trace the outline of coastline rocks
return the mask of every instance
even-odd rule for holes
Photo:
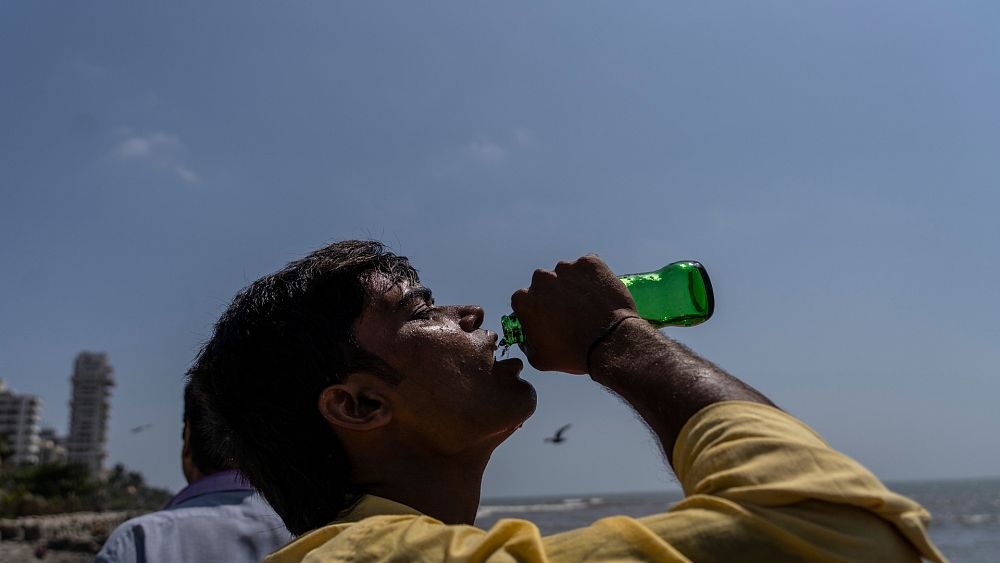
[[[121,523],[145,511],[131,511],[99,512],[85,512],[40,516],[29,516],[11,519],[0,519],[0,556],[13,549],[20,551],[29,546],[44,547],[43,551],[47,550],[79,553],[91,556],[96,553],[113,530]],[[1,556],[0,560],[10,560]],[[45,560],[54,560],[46,556]]]

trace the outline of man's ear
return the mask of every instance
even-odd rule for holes
[[[363,372],[357,372],[348,376],[344,383],[332,385],[324,389],[319,396],[318,403],[319,412],[329,424],[346,429],[363,431],[375,429],[383,426],[391,420],[391,409],[384,394],[385,382],[377,376]]]

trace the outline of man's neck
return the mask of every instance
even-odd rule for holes
[[[396,462],[390,467],[383,465],[375,471],[363,472],[368,477],[360,477],[355,481],[364,492],[401,503],[448,524],[474,524],[480,500],[482,477],[488,459],[451,460],[446,464],[439,463],[427,464],[417,462],[403,463]]]

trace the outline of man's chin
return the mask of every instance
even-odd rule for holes
[[[519,406],[521,414],[516,424],[511,430],[511,434],[522,426],[534,413],[537,406],[537,394],[535,388],[528,382],[524,380],[520,380],[525,390],[525,394]]]
[[[530,397],[530,409],[528,409],[527,415],[523,418],[526,420],[533,415],[536,409],[537,405],[537,393],[534,387],[528,382],[523,380],[528,389]]]
[[[497,446],[508,438],[523,426],[526,421],[534,414],[537,404],[537,397],[534,387],[530,384],[522,380],[523,392],[516,400],[509,400],[505,401],[505,407],[503,415],[506,422],[499,427],[504,429],[495,435],[499,438],[496,443]]]

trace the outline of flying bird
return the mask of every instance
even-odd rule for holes
[[[571,427],[571,424],[567,424],[556,431],[555,435],[551,437],[545,438],[544,442],[550,442],[556,444],[566,441],[566,439],[563,435],[565,431]]]
[[[136,434],[144,431],[147,430],[152,427],[152,424],[144,424],[139,426],[138,426],[131,429],[131,433]]]

